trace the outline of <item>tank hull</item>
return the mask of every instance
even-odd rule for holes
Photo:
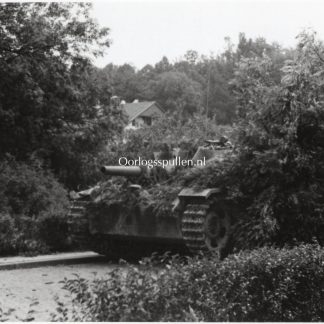
[[[159,241],[181,241],[182,237],[180,220],[176,213],[172,213],[168,216],[160,217],[156,215],[149,209],[134,208],[132,211],[126,211],[122,206],[116,205],[112,205],[102,214],[89,214],[89,231],[91,235],[102,234],[108,236],[132,238]]]
[[[108,206],[104,204],[94,204],[91,209],[91,201],[75,201],[71,209],[71,231],[75,239],[80,242],[79,246],[90,248],[99,253],[115,258],[125,258],[151,255],[154,252],[162,253],[168,251],[177,252],[186,251],[191,253],[210,252],[215,252],[221,257],[225,256],[229,241],[231,221],[229,213],[220,206],[226,207],[219,197],[221,191],[216,188],[206,189],[198,191],[186,187],[178,194],[178,198],[173,204],[173,208],[168,215],[159,216],[149,207],[130,206],[126,207],[116,203]]]

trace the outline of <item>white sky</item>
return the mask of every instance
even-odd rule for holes
[[[187,50],[192,49],[206,55],[220,53],[225,47],[224,37],[229,36],[233,42],[237,42],[239,32],[244,32],[249,37],[254,38],[260,36],[265,37],[269,42],[276,41],[285,46],[293,46],[296,42],[295,36],[305,28],[312,27],[324,40],[324,1],[307,0],[299,1],[280,0],[275,1],[257,0],[215,0],[211,1],[203,0],[198,1],[174,0],[147,0],[143,1],[135,0],[108,0],[104,1],[94,1],[93,15],[101,25],[111,28],[110,36],[113,42],[103,58],[97,59],[94,63],[98,66],[102,67],[109,63],[119,64],[130,63],[139,68],[147,64],[153,64],[157,62],[165,55],[173,62],[183,56]]]

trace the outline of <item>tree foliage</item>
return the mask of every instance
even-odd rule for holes
[[[305,32],[299,35],[299,41],[294,58],[286,61],[280,71],[282,79],[277,83],[271,74],[274,62],[268,55],[258,58],[244,58],[240,61],[233,83],[240,107],[241,115],[238,131],[238,143],[239,153],[231,168],[226,174],[232,198],[245,206],[246,212],[239,220],[236,236],[240,246],[246,247],[267,244],[292,244],[296,241],[310,242],[314,236],[323,244],[324,217],[323,213],[324,141],[323,75],[324,71],[323,57],[324,49],[323,44],[317,40],[314,34]]]
[[[104,49],[109,46],[108,29],[100,28],[90,16],[91,5],[80,3],[9,3],[0,5],[0,71],[1,75],[0,86],[0,158],[9,153],[23,161],[34,155],[43,160],[58,173],[59,177],[70,186],[76,181],[68,177],[73,165],[82,169],[80,162],[87,162],[105,141],[121,130],[122,121],[108,108],[109,100],[109,93],[104,91],[104,86],[94,83],[95,75],[91,63],[91,58],[102,54]],[[104,108],[98,111],[98,105]]]

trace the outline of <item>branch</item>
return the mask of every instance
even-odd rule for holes
[[[315,45],[313,45],[313,49],[315,53],[320,60],[320,61],[324,63],[324,59],[320,54],[318,50]]]

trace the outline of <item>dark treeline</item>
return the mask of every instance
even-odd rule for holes
[[[270,44],[263,38],[251,39],[242,33],[238,35],[238,43],[235,47],[228,37],[224,41],[226,46],[224,52],[216,56],[204,56],[193,50],[188,50],[181,59],[172,64],[166,56],[153,66],[148,64],[139,70],[129,64],[119,65],[109,64],[102,69],[98,69],[98,83],[109,85],[111,93],[118,96],[131,103],[134,99],[145,100],[156,100],[170,113],[185,121],[194,113],[201,113],[206,114],[218,124],[232,124],[236,117],[236,103],[231,86],[231,82],[235,77],[235,71],[241,58],[247,58],[268,56],[277,63],[273,66],[273,79],[279,83],[281,75],[280,70],[285,60],[292,57],[292,51],[283,48],[276,43]]]

